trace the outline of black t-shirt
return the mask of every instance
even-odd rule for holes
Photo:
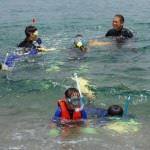
[[[114,29],[110,29],[105,35],[107,37],[111,36],[114,37],[121,36],[125,38],[132,38],[133,36],[132,32],[128,29],[127,28],[123,28],[119,31],[118,31]]]

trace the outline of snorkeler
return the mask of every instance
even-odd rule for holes
[[[103,46],[107,46],[113,44],[110,42],[106,42],[100,41],[93,39],[92,39],[87,42],[84,41],[83,36],[82,34],[77,34],[74,39],[74,43],[73,43],[75,48],[76,48],[80,49],[81,52],[87,52],[90,47]]]
[[[23,48],[25,52],[29,51],[31,49],[36,49],[41,52],[44,51],[49,51],[44,47],[43,47],[41,38],[38,37],[38,31],[36,27],[31,25],[29,26],[27,26],[25,30],[25,33],[26,37],[19,45],[18,43],[18,47]]]
[[[124,28],[124,17],[122,15],[118,14],[117,13],[114,17],[113,22],[112,20],[112,24],[113,28],[107,31],[108,32],[104,35],[107,37],[115,37],[125,39],[131,38],[133,37],[133,33],[129,30],[130,29]]]
[[[50,50],[42,46],[42,41],[39,37],[38,39],[38,31],[36,27],[34,26],[27,26],[25,30],[25,32],[26,38],[17,46],[22,49],[20,49],[17,51],[13,53],[9,54],[7,52],[5,59],[3,63],[0,63],[0,70],[6,70],[11,71],[12,70],[14,66],[16,61],[21,60],[24,58],[22,57],[29,56],[34,56],[36,55],[40,52],[46,52]]]
[[[72,120],[73,121],[78,121],[87,119],[87,115],[83,107],[82,111],[77,109],[81,107],[81,104],[80,99],[81,99],[79,91],[75,88],[68,88],[65,92],[65,97],[58,101],[58,106],[56,110],[52,120],[54,121],[52,122],[57,122],[58,120],[62,121],[66,121],[67,122]]]
[[[84,108],[79,110],[81,111],[76,111],[76,109],[81,107],[80,95],[78,90],[75,88],[70,88],[65,91],[65,97],[58,101],[58,107],[57,107],[54,115],[52,119],[53,122],[62,121],[64,122],[85,120],[86,122],[87,118],[92,118],[90,117],[96,116],[97,118],[114,117],[112,116],[122,117],[123,115],[123,109],[121,106],[117,105],[112,105],[108,107],[108,109],[99,108],[91,106],[87,106],[83,107]]]
[[[113,117],[115,116],[116,117],[122,117],[123,115],[123,108],[121,106],[117,105],[112,105],[108,107],[108,109],[101,108],[92,106],[89,106],[85,107],[85,110],[87,114],[88,118],[96,117],[97,118]]]
[[[83,41],[83,35],[82,34],[78,34],[75,36],[74,43],[74,47],[79,49],[83,52],[86,52],[87,51],[87,47],[85,43]]]

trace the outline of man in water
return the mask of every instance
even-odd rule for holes
[[[42,46],[42,41],[38,36],[38,31],[36,27],[31,25],[32,26],[27,26],[25,30],[25,33],[26,37],[19,45],[18,43],[18,47],[23,48],[24,48],[25,51],[29,51],[31,49],[35,49],[39,51],[47,51],[47,49]]]
[[[25,30],[25,32],[26,38],[17,46],[22,49],[19,49],[21,50],[15,52],[11,54],[7,54],[3,63],[0,63],[0,70],[6,70],[11,71],[13,68],[15,64],[15,62],[21,59],[23,59],[23,57],[28,56],[34,56],[38,54],[38,52],[44,52],[49,51],[48,49],[42,46],[42,41],[38,36],[38,31],[36,27],[34,26],[27,26]]]
[[[115,15],[113,20],[112,23],[113,28],[107,31],[108,32],[104,35],[107,37],[115,37],[124,39],[128,39],[133,37],[133,35],[131,31],[129,29],[125,28],[124,27],[124,17],[122,15],[118,14],[116,15]]]

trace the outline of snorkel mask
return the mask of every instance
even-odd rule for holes
[[[74,97],[68,98],[67,97],[67,102],[72,105],[76,108],[76,107],[80,107],[80,98],[75,96]]]
[[[84,42],[83,41],[83,36],[81,34],[77,34],[79,35],[76,35],[74,41],[74,45],[75,47],[80,49],[82,51],[86,51],[87,47],[86,49]]]

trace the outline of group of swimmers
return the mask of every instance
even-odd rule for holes
[[[110,106],[108,109],[97,108],[93,109],[84,107],[81,110],[81,96],[77,88],[70,88],[65,91],[65,97],[58,101],[58,106],[53,117],[53,122],[55,122],[61,119],[62,120],[82,120],[80,119],[86,120],[88,117],[89,111],[91,114],[91,112],[98,117],[116,116],[120,116],[120,118],[123,114],[123,110],[121,106],[115,105]],[[3,63],[0,64],[0,69],[3,70],[10,70],[10,68],[13,68],[15,61],[25,56],[35,55],[40,52],[45,52],[49,50],[42,45],[42,41],[38,36],[38,31],[36,27],[32,25],[26,27],[25,32],[26,37],[25,38],[22,42],[18,44],[18,47],[22,49],[21,50],[9,55],[7,55]],[[133,33],[128,29],[124,27],[124,18],[122,15],[118,14],[114,16],[112,23],[113,28],[109,30],[108,31],[105,35],[107,37],[115,37],[117,41],[118,40],[125,40],[133,37]],[[78,48],[79,49],[83,52],[87,52],[87,46],[84,45],[82,41],[82,35],[78,34],[75,38],[74,43],[74,47]],[[88,42],[88,46],[102,46],[109,45],[112,43],[110,42],[103,42],[96,40],[91,40]]]
[[[66,90],[64,95],[65,95],[62,99],[58,100],[58,105],[56,109],[55,113],[52,119],[52,122],[56,123],[57,122],[61,122],[62,125],[64,122],[84,121],[86,121],[89,117],[90,116],[95,116],[98,118],[103,118],[110,117],[114,116],[121,117],[123,116],[124,112],[122,107],[118,105],[112,105],[107,109],[102,108],[88,107],[86,106],[82,108],[81,98],[82,100],[82,98],[78,89],[74,88],[70,88]],[[133,33],[129,30],[130,29],[124,28],[124,17],[121,15],[117,15],[119,14],[115,15],[112,24],[113,28],[109,30],[108,31],[105,35],[107,37],[115,37],[118,42],[122,41],[133,37]],[[82,52],[86,52],[87,50],[87,44],[86,47],[82,41],[83,36],[79,34],[75,38],[74,45],[75,47],[80,49]],[[88,42],[88,46],[92,47],[95,46],[104,46],[109,45],[112,43],[110,42],[103,42],[96,40],[91,40]]]
[[[112,23],[113,28],[107,31],[107,34],[106,32],[105,37],[115,37],[116,41],[119,42],[123,42],[125,40],[133,37],[133,33],[129,30],[130,29],[124,28],[124,21],[125,21],[123,16],[119,14],[118,14],[114,16]],[[87,52],[87,46],[86,47],[82,41],[83,37],[81,34],[79,34],[74,38],[76,38],[74,43],[75,45],[75,47],[80,48],[80,50],[85,52],[86,50]],[[103,46],[111,45],[113,43],[109,42],[104,42],[96,40],[90,40],[87,45],[90,46],[88,47]]]
[[[22,42],[18,44],[18,47],[22,49],[12,54],[7,54],[5,59],[4,59],[3,63],[0,63],[0,70],[11,70],[14,66],[15,62],[19,59],[22,59],[22,57],[27,56],[35,55],[39,52],[45,52],[49,50],[50,49],[48,49],[42,45],[42,41],[41,38],[38,37],[38,31],[36,27],[32,25],[26,27],[25,32],[26,37],[25,38]],[[133,37],[133,33],[129,30],[130,29],[124,28],[124,18],[122,15],[118,14],[114,16],[112,23],[113,28],[109,30],[108,31],[105,35],[107,37],[114,37],[119,41],[125,40]],[[98,46],[102,46],[111,45],[111,42],[104,42],[96,40],[90,40],[87,45],[84,45],[83,40],[82,42],[83,36],[80,34],[78,34],[75,38],[74,43],[74,47],[78,48],[79,49],[83,52],[86,52],[88,48],[89,45],[89,47]]]

